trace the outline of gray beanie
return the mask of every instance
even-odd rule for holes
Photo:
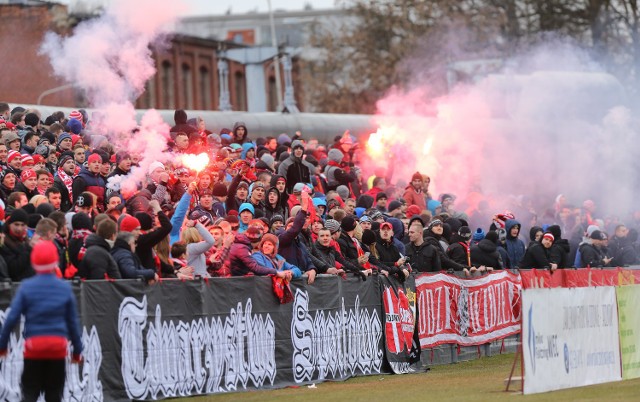
[[[268,166],[273,168],[274,166],[275,161],[274,157],[270,154],[268,153],[264,153],[261,157],[260,159],[268,165]]]
[[[339,185],[336,189],[337,192],[344,202],[349,196],[350,191],[349,190],[347,186],[343,185]]]
[[[339,150],[334,148],[329,151],[327,156],[329,160],[333,161],[337,163],[340,163],[344,157],[344,154]]]

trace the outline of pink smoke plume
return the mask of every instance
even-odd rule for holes
[[[505,61],[502,71],[487,76],[474,83],[457,85],[445,96],[437,98],[429,97],[429,84],[418,83],[406,91],[394,90],[377,103],[376,123],[380,127],[367,141],[368,170],[394,167],[394,180],[408,182],[415,171],[431,176],[430,191],[436,199],[441,193],[455,193],[458,197],[457,204],[463,209],[474,209],[480,199],[488,200],[497,213],[502,208],[511,208],[528,197],[550,205],[557,194],[564,193],[575,206],[588,198],[598,199],[603,210],[625,212],[632,207],[638,176],[633,168],[640,153],[634,144],[639,135],[629,106],[625,101],[625,90],[616,78],[608,74],[581,50],[564,44],[550,44],[536,49],[517,59]]]
[[[94,110],[89,128],[90,133],[107,135],[116,148],[141,154],[140,167],[126,180],[137,183],[145,180],[148,166],[154,161],[167,159],[163,153],[169,128],[155,111],[151,110],[144,115],[138,126],[133,102],[144,90],[145,84],[156,72],[150,49],[151,44],[165,38],[181,13],[186,9],[184,2],[177,0],[138,0],[134,1],[112,0],[101,17],[80,23],[70,37],[61,37],[53,33],[48,33],[40,51],[49,56],[55,74],[72,83],[83,92]],[[139,127],[137,134],[131,131]]]

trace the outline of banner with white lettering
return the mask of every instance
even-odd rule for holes
[[[520,332],[520,277],[507,271],[498,271],[476,279],[463,279],[447,274],[422,274],[416,280],[418,315],[418,332],[422,349],[431,348],[443,344],[457,344],[463,346],[481,345],[516,334]]]
[[[384,355],[379,285],[376,277],[364,281],[352,277],[346,280],[333,276],[321,276],[310,286],[301,279],[292,281],[293,302],[281,305],[273,292],[270,278],[258,277],[214,279],[207,281],[163,281],[153,286],[135,281],[88,281],[73,286],[78,297],[85,349],[83,365],[68,365],[65,401],[113,401],[148,400],[250,389],[277,388],[382,372]],[[20,330],[12,334],[9,357],[0,361],[0,399],[4,401],[20,401],[23,339]],[[14,287],[0,292],[0,321],[4,320]]]
[[[525,289],[522,293],[523,322],[522,335],[523,342],[524,386],[524,393],[528,394],[621,380],[620,355],[615,287],[592,287],[586,288]]]
[[[379,276],[381,288],[384,323],[384,333],[386,357],[393,372],[397,374],[412,373],[419,369],[420,356],[421,352],[416,323],[417,319],[415,284],[415,278],[411,275],[402,282],[393,277]]]

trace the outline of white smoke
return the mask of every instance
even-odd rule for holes
[[[134,1],[114,0],[109,2],[104,14],[98,18],[80,23],[70,37],[61,37],[53,33],[48,33],[40,51],[49,57],[55,73],[83,91],[91,106],[99,112],[91,123],[90,132],[106,135],[117,148],[141,155],[140,168],[128,181],[140,182],[144,180],[149,165],[155,160],[165,160],[163,152],[169,128],[154,110],[147,111],[139,126],[136,121],[133,102],[144,90],[145,83],[157,72],[151,54],[150,45],[166,38],[180,14],[186,10],[185,2],[178,0],[138,0]],[[138,126],[139,132],[131,133]]]

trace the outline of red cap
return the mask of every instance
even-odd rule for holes
[[[131,232],[136,229],[139,229],[141,226],[140,221],[136,218],[132,216],[128,215],[121,221],[120,226],[120,231],[123,232]]]

